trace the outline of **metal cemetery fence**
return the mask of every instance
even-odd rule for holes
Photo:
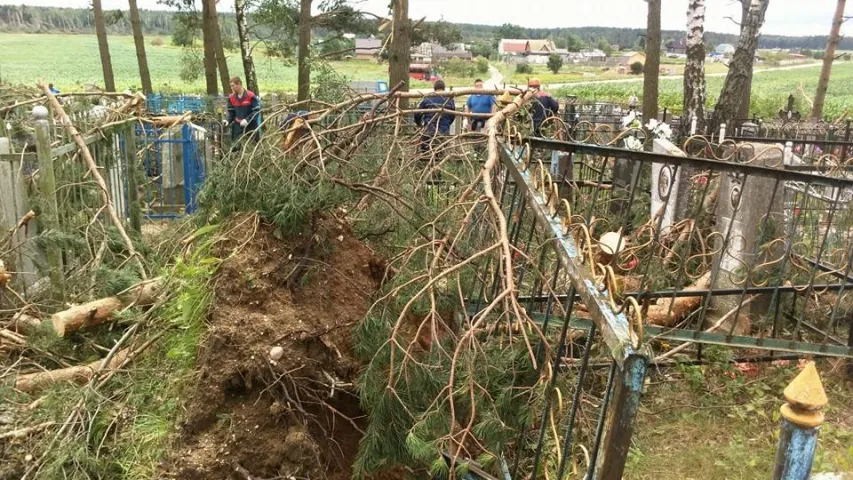
[[[790,159],[780,147],[727,147],[696,139],[688,147],[689,156],[668,142],[656,140],[654,153],[571,142],[529,138],[504,144],[501,151],[503,173],[499,188],[511,243],[518,252],[516,273],[519,297],[529,314],[547,334],[550,351],[560,352],[543,371],[551,373],[544,408],[533,425],[538,441],[531,445],[519,441],[511,455],[511,478],[563,478],[587,462],[587,474],[571,478],[621,479],[646,373],[654,349],[665,351],[655,360],[665,362],[677,355],[693,354],[700,360],[716,348],[739,349],[743,360],[759,360],[808,355],[853,358],[853,304],[850,297],[853,212],[853,181],[840,175],[818,175],[788,169]],[[494,296],[495,284],[484,282],[469,308],[476,313]],[[812,465],[807,450],[794,459]],[[790,454],[779,453],[778,462],[791,462]],[[570,399],[564,412],[560,399]],[[806,478],[788,475],[774,478]]]

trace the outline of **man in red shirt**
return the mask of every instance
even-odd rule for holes
[[[226,126],[230,125],[232,138],[235,146],[238,145],[238,141],[244,136],[248,136],[256,141],[260,138],[259,132],[260,122],[260,112],[261,108],[259,98],[251,91],[244,89],[240,77],[233,77],[230,81],[230,85],[232,92],[229,96],[228,100],[227,117],[225,121]]]

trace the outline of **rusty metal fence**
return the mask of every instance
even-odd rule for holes
[[[850,258],[853,253],[853,181],[842,167],[813,174],[794,165],[792,152],[780,146],[732,144],[715,145],[698,136],[679,148],[664,140],[647,141],[654,151],[640,151],[596,145],[590,135],[585,143],[534,138],[510,139],[501,148],[503,174],[498,186],[512,244],[516,253],[518,295],[528,314],[538,323],[548,341],[538,352],[558,352],[542,371],[548,380],[541,413],[521,434],[508,458],[511,478],[555,478],[622,479],[648,365],[676,361],[703,361],[716,349],[737,349],[739,360],[758,361],[807,356],[853,358],[853,280]],[[474,314],[495,295],[497,276],[483,283],[468,307]]]

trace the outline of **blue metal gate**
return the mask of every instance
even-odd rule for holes
[[[206,130],[189,123],[169,128],[159,128],[148,125],[136,126],[137,147],[142,153],[143,180],[140,184],[138,194],[141,201],[143,213],[147,219],[171,219],[192,213],[197,209],[197,195],[203,184],[205,176],[204,145],[206,141]]]

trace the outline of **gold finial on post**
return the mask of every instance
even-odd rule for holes
[[[810,361],[791,383],[784,389],[784,397],[786,402],[781,408],[781,414],[787,420],[802,427],[813,428],[820,426],[824,420],[824,415],[821,410],[829,403],[814,362]]]

